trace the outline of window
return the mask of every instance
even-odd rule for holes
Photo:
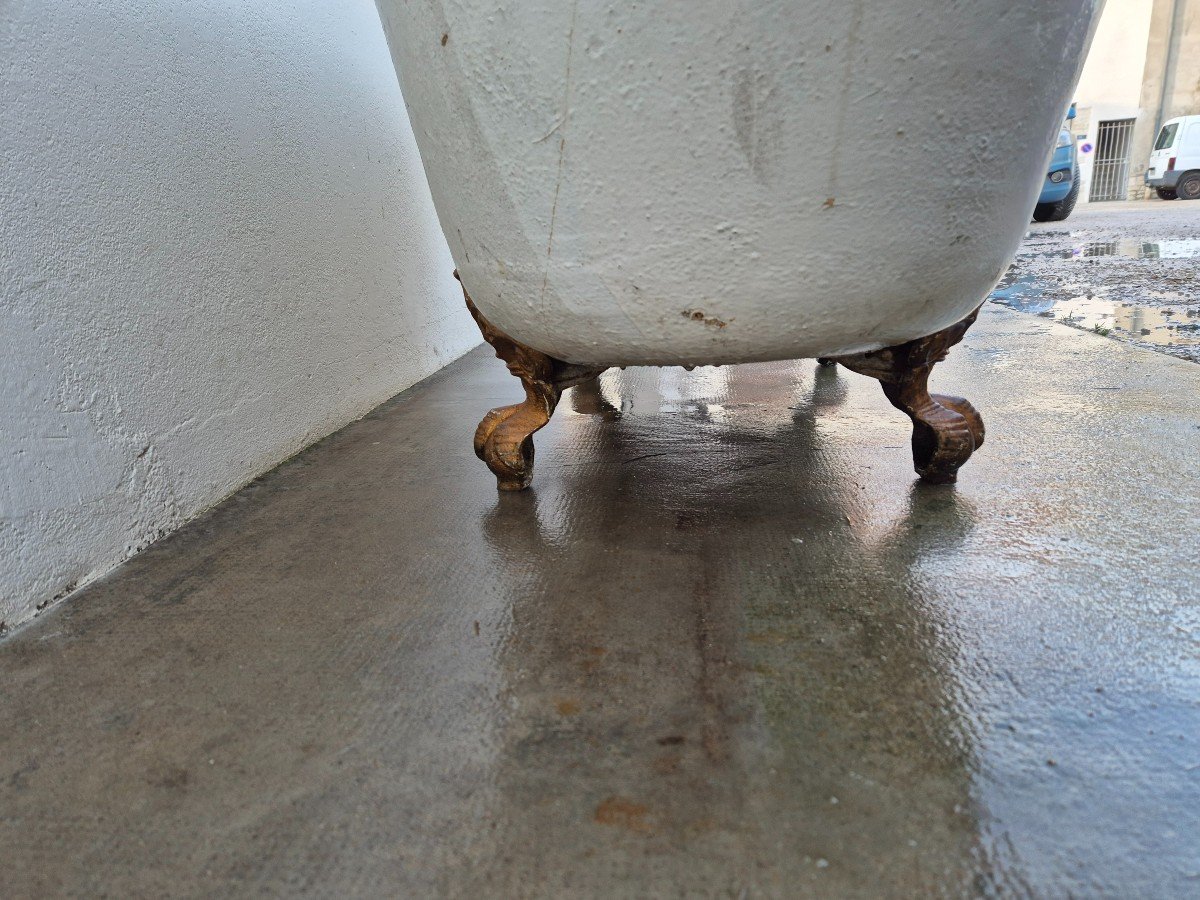
[[[1154,146],[1154,150],[1161,150],[1172,146],[1178,127],[1178,123],[1174,123],[1163,127]]]

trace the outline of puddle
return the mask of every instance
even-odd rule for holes
[[[1126,239],[1111,241],[1094,241],[1062,252],[1063,258],[1087,259],[1112,256],[1138,259],[1183,259],[1200,257],[1200,240],[1163,240],[1150,242]]]
[[[1031,229],[1010,270],[988,298],[1002,305],[1200,363],[1200,237],[1193,226],[1161,232],[1162,238],[1124,237],[1119,230]]]
[[[1089,330],[1114,332],[1138,340],[1165,346],[1176,345],[1200,345],[1200,318],[1187,316],[1186,312],[1122,303],[1087,296],[1056,302],[1050,312],[1056,320]]]
[[[1120,239],[1111,241],[1093,241],[1077,245],[1068,249],[1032,250],[1024,249],[1018,253],[1018,257],[1056,259],[1093,260],[1104,257],[1116,257],[1134,259],[1188,259],[1200,257],[1200,239],[1146,241]]]
[[[1176,307],[1149,307],[1089,296],[1060,299],[1047,295],[1043,287],[1028,277],[996,291],[990,296],[993,301],[1017,310],[1035,314],[1084,329],[1164,346],[1200,345],[1200,310],[1182,305]]]
[[[1016,279],[1009,284],[995,289],[988,299],[1022,312],[1039,313],[1050,309],[1056,304],[1052,296],[1047,296],[1044,285],[1038,282],[1034,276],[1026,275]]]

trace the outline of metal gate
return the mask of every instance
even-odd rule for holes
[[[1125,200],[1127,195],[1128,185],[1129,152],[1135,119],[1123,119],[1099,122],[1089,198],[1092,201]]]

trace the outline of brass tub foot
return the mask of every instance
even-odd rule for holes
[[[985,431],[981,416],[967,400],[957,397],[929,394],[928,379],[934,365],[945,358],[950,347],[959,342],[976,319],[978,308],[963,320],[939,332],[900,345],[866,353],[835,358],[837,362],[856,372],[879,380],[889,401],[909,416],[913,423],[912,445],[915,471],[927,482],[941,484],[955,482],[958,470],[984,441]]]
[[[466,303],[484,338],[494,349],[498,358],[505,362],[511,374],[521,380],[526,396],[522,403],[496,408],[487,413],[477,428],[474,439],[474,452],[496,474],[499,490],[518,491],[527,488],[532,480],[534,459],[533,434],[547,424],[566,388],[599,375],[605,368],[574,365],[556,359],[516,341],[486,321],[464,290]]]

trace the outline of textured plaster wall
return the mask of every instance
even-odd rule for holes
[[[479,341],[454,280],[372,0],[72,0],[8,0],[0,6],[0,380],[0,620],[8,628],[118,563],[263,471],[460,355]]]

